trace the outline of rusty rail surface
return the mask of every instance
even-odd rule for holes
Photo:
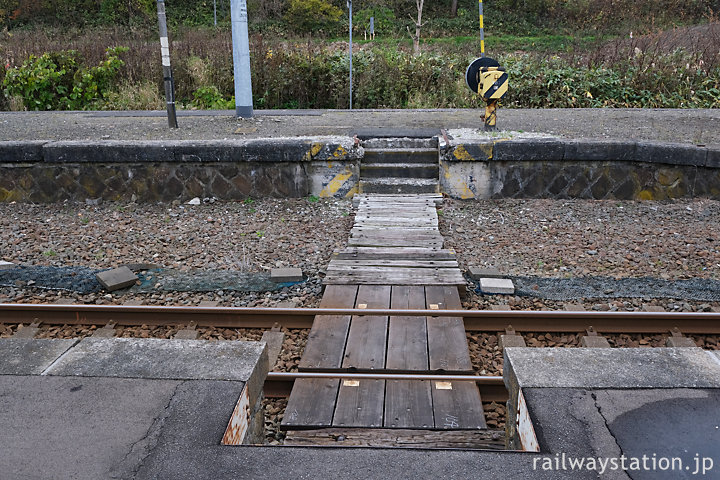
[[[111,322],[121,326],[154,325],[185,325],[192,322],[198,326],[206,326],[232,328],[269,328],[276,324],[288,328],[310,328],[315,315],[427,316],[432,317],[462,317],[467,331],[499,332],[511,325],[516,331],[533,332],[574,332],[583,331],[589,326],[602,333],[667,333],[676,327],[685,334],[720,334],[720,313],[646,312],[544,311],[514,311],[399,309],[275,308],[243,307],[122,306],[96,305],[14,304],[0,304],[0,323],[36,323],[58,325],[104,325]]]
[[[467,331],[503,331],[510,323],[516,331],[537,332],[573,332],[582,331],[592,325],[597,332],[614,333],[666,333],[676,327],[682,332],[688,334],[720,334],[720,313],[629,312],[517,311],[398,309],[277,308],[233,307],[127,306],[88,305],[12,304],[0,304],[0,323],[34,323],[61,325],[104,325],[110,322],[123,326],[152,325],[184,325],[192,322],[199,326],[235,328],[267,328],[276,324],[289,328],[310,328],[315,315],[427,316],[440,317],[462,317]]]

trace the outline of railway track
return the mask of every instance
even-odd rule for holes
[[[288,328],[309,329],[316,315],[387,315],[412,317],[431,316],[454,316],[463,318],[466,332],[504,332],[509,325],[517,332],[533,333],[540,332],[585,332],[591,325],[597,332],[612,334],[669,334],[675,328],[686,334],[720,335],[720,313],[623,312],[521,311],[397,309],[278,308],[145,306],[14,304],[0,304],[0,324],[10,325],[31,324],[35,326],[107,326],[128,327],[145,325],[151,327],[184,327],[189,326],[237,329],[242,328],[267,329],[277,325]],[[471,380],[476,382],[484,401],[504,402],[508,397],[501,377],[489,375],[432,375],[319,372],[270,372],[265,385],[265,395],[271,398],[288,397],[296,379],[313,378],[336,378],[416,380]]]
[[[288,328],[311,328],[314,316],[345,315],[422,317],[462,317],[466,331],[491,332],[504,331],[509,324],[518,332],[581,332],[591,326],[599,333],[625,333],[664,334],[676,328],[685,334],[720,335],[720,312],[607,312],[585,311],[523,311],[515,310],[501,311],[479,310],[315,308],[210,307],[148,306],[79,305],[0,304],[0,323],[11,324],[36,323],[42,325],[106,325],[110,323],[122,326],[180,326],[193,324],[200,327],[235,328],[268,328],[278,325]]]

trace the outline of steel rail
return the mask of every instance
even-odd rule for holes
[[[478,386],[483,401],[490,402],[505,402],[508,398],[508,393],[501,376],[446,375],[422,374],[361,373],[326,372],[269,372],[264,385],[265,396],[271,398],[279,398],[288,397],[296,380],[301,379],[329,378],[362,380],[363,379],[388,380],[414,380],[437,381],[474,381]]]
[[[705,313],[695,312],[606,312],[584,311],[500,311],[478,310],[390,309],[224,307],[136,306],[96,305],[19,304],[0,304],[0,322],[11,323],[39,323],[61,325],[102,325],[112,322],[122,326],[155,325],[184,325],[192,322],[198,326],[237,328],[267,328],[277,324],[289,328],[310,328],[315,315],[332,316],[393,316],[462,317],[467,331],[499,332],[511,325],[517,332],[574,332],[583,331],[589,326],[602,333],[666,333],[675,328],[686,334],[720,334],[720,312]]]

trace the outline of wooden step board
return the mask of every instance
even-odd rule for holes
[[[505,450],[505,431],[494,430],[436,431],[404,429],[374,429],[352,428],[326,428],[322,429],[288,431],[283,445],[300,446],[343,447],[383,447],[423,449],[427,448],[438,449],[466,449]]]

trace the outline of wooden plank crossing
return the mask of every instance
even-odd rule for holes
[[[348,240],[348,247],[334,255],[329,264],[323,284],[328,285],[430,285],[456,286],[464,293],[465,281],[457,264],[454,253],[443,248],[444,241],[438,229],[437,201],[442,199],[438,196],[417,197],[413,196],[374,195],[360,197],[355,223]]]
[[[362,196],[347,248],[334,253],[327,270],[322,307],[369,309],[462,309],[459,291],[465,286],[454,252],[443,248],[443,239],[437,228],[436,197],[394,196]],[[338,379],[298,380],[292,391],[281,427],[286,430],[313,429],[311,434],[290,436],[296,444],[324,445],[325,437],[318,428],[342,431],[365,431],[357,439],[358,445],[392,444],[397,441],[421,445],[433,438],[442,443],[436,435],[417,434],[418,431],[477,430],[486,428],[479,390],[474,382],[442,382],[411,380]],[[462,318],[449,317],[355,316],[316,316],[299,367],[301,371],[337,372],[428,373],[469,374],[473,372]],[[369,433],[379,429],[391,429],[397,432],[416,432],[413,436],[402,440],[396,435],[387,438]],[[460,435],[444,441],[446,445],[473,444],[469,436]]]

